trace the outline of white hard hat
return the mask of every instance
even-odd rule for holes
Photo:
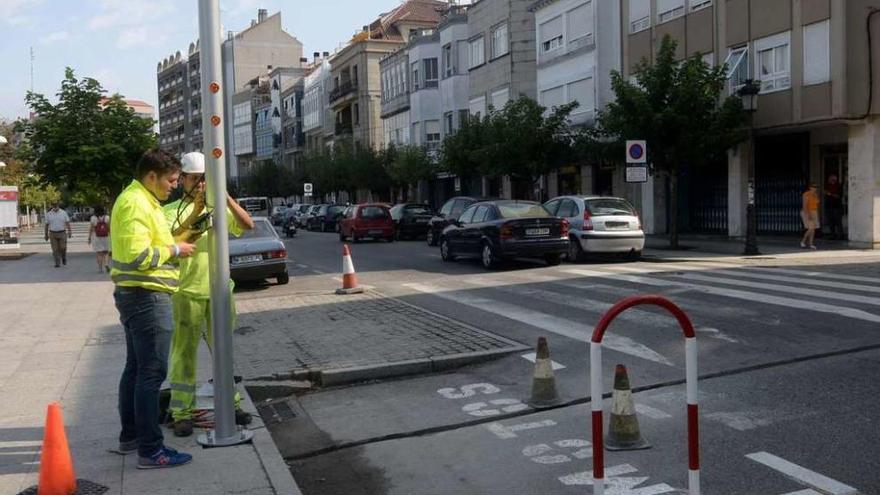
[[[188,174],[205,174],[205,158],[203,154],[199,152],[191,152],[183,155],[181,162],[182,164],[181,172]]]

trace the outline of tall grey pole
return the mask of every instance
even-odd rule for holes
[[[235,424],[233,358],[232,344],[230,279],[227,218],[226,213],[226,179],[223,118],[224,108],[221,68],[221,48],[219,7],[218,0],[199,0],[199,26],[201,45],[200,58],[203,119],[202,126],[205,142],[207,193],[207,204],[213,209],[212,227],[209,231],[210,261],[211,324],[213,331],[213,362],[215,427],[199,437],[197,442],[207,447],[229,446],[251,441],[253,434],[245,429],[241,429]]]

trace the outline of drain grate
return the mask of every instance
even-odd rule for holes
[[[77,489],[75,493],[77,495],[102,495],[107,492],[110,488],[87,480],[79,479],[77,481]],[[18,495],[37,495],[38,491],[38,486],[34,486],[19,493]]]
[[[298,417],[286,400],[277,402],[265,404],[257,408],[260,415],[266,424],[278,424]]]

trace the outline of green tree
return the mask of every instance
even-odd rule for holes
[[[581,152],[596,160],[623,165],[626,139],[646,139],[652,173],[668,178],[670,186],[669,210],[670,226],[670,246],[679,247],[678,213],[678,176],[683,167],[697,167],[709,165],[726,159],[726,151],[747,137],[744,125],[748,119],[737,96],[722,97],[726,82],[726,67],[710,68],[698,54],[682,62],[676,61],[675,54],[677,43],[667,35],[663,39],[654,65],[645,60],[638,64],[635,71],[636,83],[631,83],[618,72],[612,72],[612,86],[617,98],[599,113],[595,128],[586,132],[580,139],[579,146]]]
[[[403,201],[409,201],[409,190],[410,186],[422,180],[429,180],[436,172],[436,165],[424,147],[408,145],[397,147],[389,147],[386,151],[387,170],[391,183],[403,191]]]
[[[270,198],[279,197],[285,198],[293,194],[297,191],[296,186],[296,181],[293,172],[286,167],[268,161],[256,166],[253,172],[246,180],[246,188],[249,194],[256,196],[265,196]]]
[[[463,120],[460,128],[453,133],[446,136],[441,144],[440,157],[440,169],[464,178],[468,178],[488,174],[489,159],[485,156],[484,135],[486,131],[488,117],[479,118],[475,116],[470,116]]]
[[[27,142],[23,154],[34,166],[34,170],[47,181],[59,187],[64,186],[70,193],[85,192],[89,199],[100,198],[107,201],[119,193],[131,179],[137,162],[142,154],[157,143],[152,129],[154,121],[138,117],[119,94],[114,95],[102,103],[105,91],[97,80],[90,78],[77,79],[72,69],[67,68],[57,96],[59,101],[53,105],[44,95],[28,92],[25,102],[38,117],[26,126]]]

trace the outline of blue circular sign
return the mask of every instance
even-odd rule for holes
[[[643,147],[639,144],[634,144],[630,146],[629,152],[632,159],[639,159],[643,157],[644,151]]]

